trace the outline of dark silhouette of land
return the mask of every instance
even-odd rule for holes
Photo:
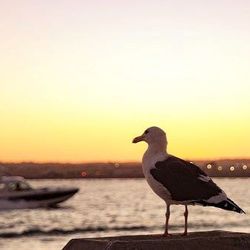
[[[31,162],[13,163],[8,163],[0,162],[0,176],[17,175],[32,179],[45,178],[142,178],[143,176],[141,165],[140,163],[116,163],[112,162],[104,163],[80,163],[76,164],[70,163],[35,163]],[[203,160],[197,161],[191,161],[201,167],[209,176],[216,177],[250,177],[250,159],[225,159],[223,160],[207,161]]]

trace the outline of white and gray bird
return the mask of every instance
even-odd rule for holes
[[[185,220],[185,229],[183,235],[187,235],[188,205],[193,205],[212,206],[227,210],[229,210],[240,213],[245,213],[242,209],[230,199],[227,196],[223,190],[215,184],[209,176],[197,166],[189,162],[168,154],[167,149],[167,138],[165,132],[161,129],[157,127],[150,127],[140,136],[133,139],[133,143],[137,143],[144,140],[149,146],[143,156],[142,165],[144,175],[149,185],[156,194],[166,202],[166,219],[164,236],[169,236],[168,229],[168,224],[170,216],[170,205],[174,204],[185,205],[185,210],[184,214]]]

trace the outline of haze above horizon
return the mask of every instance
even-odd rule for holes
[[[48,1],[14,0],[1,2],[0,17],[1,60],[0,65],[0,161],[75,162],[139,161],[146,146],[142,143],[136,146],[131,143],[133,137],[141,134],[146,128],[155,125],[167,131],[170,153],[187,159],[250,158],[250,111],[250,70],[250,2],[245,0],[233,1],[178,0],[174,1],[97,1]]]

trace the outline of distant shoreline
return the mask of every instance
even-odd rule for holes
[[[35,163],[31,162],[11,163],[0,163],[0,176],[9,175],[18,175],[30,179],[58,179],[81,178],[83,179],[90,178],[143,178],[141,163],[132,162],[124,163],[113,162],[103,163]],[[198,161],[191,161],[200,167],[211,177],[250,177],[250,159],[222,159],[224,160],[204,161],[206,160]]]

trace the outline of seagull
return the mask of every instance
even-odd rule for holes
[[[187,235],[188,221],[188,205],[214,206],[226,210],[230,210],[239,213],[245,213],[237,204],[227,197],[226,193],[221,188],[217,186],[209,176],[197,166],[192,163],[179,158],[167,153],[167,143],[168,145],[166,134],[160,127],[150,127],[140,136],[134,138],[133,143],[144,141],[148,144],[148,147],[142,158],[142,167],[144,175],[149,185],[156,194],[166,202],[166,217],[165,230],[163,236],[171,236],[168,232],[168,227],[170,215],[170,205],[185,205],[185,210],[184,214],[185,222],[185,227],[183,235]]]

